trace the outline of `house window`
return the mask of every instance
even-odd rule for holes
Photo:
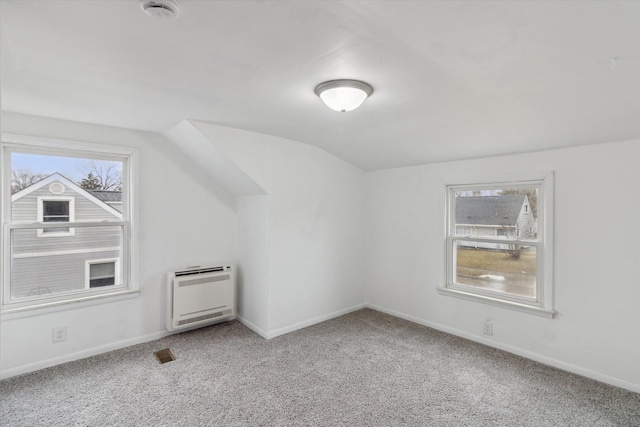
[[[450,185],[446,187],[447,197],[446,251],[447,267],[445,286],[439,289],[440,293],[508,307],[549,317],[553,316],[551,280],[552,260],[552,224],[551,207],[553,174],[534,179]],[[472,236],[464,232],[468,227],[476,227],[479,232]]]
[[[120,283],[119,276],[118,259],[102,259],[100,260],[90,260],[86,261],[85,276],[86,274],[85,287],[88,288],[96,288],[108,286],[114,286]]]
[[[16,136],[2,137],[3,186],[5,198],[3,202],[4,236],[2,247],[2,312],[8,313],[55,306],[64,307],[67,302],[84,301],[135,293],[133,249],[135,245],[133,237],[133,179],[136,149]]]
[[[471,227],[460,226],[456,226],[456,233],[459,235],[471,235],[472,232]]]
[[[66,223],[73,222],[75,218],[75,197],[68,197],[53,196],[49,197],[37,197],[37,221],[44,223]],[[38,237],[50,237],[73,236],[76,229],[67,227],[55,227],[57,228],[38,229],[37,233]]]

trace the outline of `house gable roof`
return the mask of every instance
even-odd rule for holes
[[[456,224],[488,225],[505,226],[515,226],[523,204],[526,197],[525,195],[505,195],[501,196],[457,197],[455,203],[456,211]]]
[[[97,190],[87,190],[97,198],[107,203],[112,202],[121,202],[122,195],[121,191]]]
[[[56,172],[37,182],[15,193],[11,197],[11,201],[14,202],[24,197],[41,188],[54,182],[60,182],[77,193],[81,195],[90,201],[119,219],[122,219],[122,213],[117,210],[89,192],[62,175]]]

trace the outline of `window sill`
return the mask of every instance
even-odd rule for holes
[[[556,312],[555,310],[532,306],[524,304],[471,293],[453,289],[442,287],[438,287],[437,290],[439,294],[478,302],[497,306],[549,318],[554,318]]]
[[[86,307],[94,305],[115,302],[139,297],[140,291],[136,289],[132,290],[125,290],[112,293],[79,297],[69,300],[50,302],[45,302],[28,306],[16,307],[3,307],[0,315],[3,321],[28,317],[67,310],[74,308]]]

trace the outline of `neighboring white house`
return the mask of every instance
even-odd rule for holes
[[[100,190],[88,190],[89,193],[104,202],[118,211],[122,212],[122,191]]]
[[[536,234],[536,221],[528,197],[524,195],[503,195],[499,196],[482,196],[456,197],[455,204],[456,236],[508,238],[517,238],[521,239],[534,238]],[[507,249],[508,245],[458,241],[460,246],[480,247],[494,249]]]
[[[40,181],[13,194],[11,214],[13,223],[60,223],[61,227],[36,229],[17,229],[12,231],[12,281],[11,298],[16,299],[51,293],[58,293],[119,284],[121,279],[120,260],[122,235],[119,228],[107,225],[107,221],[122,221],[122,215],[119,209],[120,192],[111,192],[107,195],[98,192],[98,197],[56,172]],[[65,227],[63,223],[78,222],[105,221],[105,227]]]

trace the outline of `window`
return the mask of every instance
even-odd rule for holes
[[[45,223],[64,222],[64,223],[73,222],[75,218],[75,197],[66,197],[53,196],[49,197],[37,197],[37,221]],[[73,236],[75,233],[75,229],[67,227],[59,228],[38,229],[37,234],[38,237],[52,237]]]
[[[552,224],[551,207],[553,174],[534,179],[448,185],[446,189],[447,201],[446,248],[447,270],[445,287],[439,289],[440,293],[508,307],[549,317],[553,316],[551,284],[552,258]],[[469,228],[475,228],[479,231],[473,235],[465,232]]]
[[[43,222],[70,222],[69,204],[68,200],[64,201],[50,200],[42,200],[43,210]]]
[[[133,278],[132,181],[136,149],[4,135],[2,141],[3,186],[3,229],[2,258],[3,267],[2,296],[2,311],[7,313],[60,305],[66,303],[136,293]]]
[[[460,225],[456,226],[456,233],[459,235],[472,235],[472,231],[471,227],[459,226]]]
[[[100,260],[90,260],[86,261],[86,273],[85,288],[95,288],[109,286],[113,286],[120,282],[118,278],[118,259],[104,259]]]

